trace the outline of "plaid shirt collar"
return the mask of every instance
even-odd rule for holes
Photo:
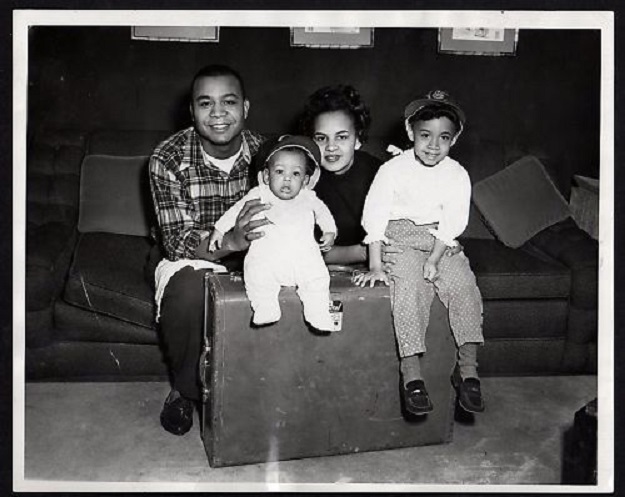
[[[184,157],[179,166],[179,170],[182,171],[191,166],[192,161],[186,158],[197,157],[204,161],[204,157],[203,150],[200,138],[195,128],[191,127],[190,129],[191,133],[191,139],[185,144]],[[242,146],[239,153],[247,164],[251,163],[252,155],[248,141],[249,137],[249,131],[243,130],[241,134],[242,140]],[[212,164],[209,164],[213,167],[217,167]]]

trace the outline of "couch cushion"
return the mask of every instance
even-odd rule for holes
[[[64,294],[64,299],[67,303],[146,327],[152,327],[154,319],[154,295],[149,285],[145,280],[143,271],[151,245],[149,239],[142,237],[101,233],[84,233],[79,237]]]
[[[509,299],[485,300],[483,308],[483,330],[485,341],[507,339],[525,340],[555,338],[567,338],[568,315],[569,311],[568,298],[545,298],[543,299]]]
[[[55,339],[61,341],[142,344],[159,344],[159,338],[156,328],[149,328],[125,321],[100,313],[90,311],[67,303],[62,300],[57,300],[54,306],[54,318],[56,326]]]
[[[104,155],[87,155],[83,161],[80,184],[80,199],[78,229],[81,233],[92,232],[102,232],[140,236],[149,236],[153,213],[149,189],[148,166],[148,156],[119,157]]]
[[[526,156],[499,172],[475,184],[473,190],[473,200],[498,239],[507,246],[517,248],[544,229],[567,218],[570,214],[568,205],[549,177],[544,167],[536,157]]]
[[[496,240],[476,239],[464,239],[462,243],[476,277],[483,299],[522,299],[565,298],[569,296],[571,278],[569,269],[555,261],[541,260],[520,249],[511,249],[504,246]]]

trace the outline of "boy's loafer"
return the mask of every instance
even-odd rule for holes
[[[413,380],[404,385],[402,384],[402,395],[406,411],[414,415],[423,415],[433,411],[433,405],[430,399],[423,380]]]
[[[485,407],[484,402],[482,397],[480,381],[478,378],[470,377],[463,380],[460,375],[458,367],[456,367],[452,375],[452,383],[457,393],[459,405],[466,411],[476,413],[484,411]]]
[[[179,393],[176,397],[176,392],[172,391],[165,400],[160,416],[160,421],[163,428],[170,433],[179,436],[186,434],[191,428],[193,423],[194,401],[182,397]]]

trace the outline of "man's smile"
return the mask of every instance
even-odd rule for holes
[[[226,123],[221,123],[217,124],[210,124],[207,126],[215,131],[220,132],[226,131],[230,126],[230,124]]]

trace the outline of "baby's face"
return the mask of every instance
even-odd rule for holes
[[[304,185],[308,184],[309,177],[306,173],[306,159],[303,152],[296,150],[282,150],[275,153],[271,158],[269,162],[268,167],[263,170],[263,179],[273,193],[279,198],[285,200],[290,200],[297,196]]]

